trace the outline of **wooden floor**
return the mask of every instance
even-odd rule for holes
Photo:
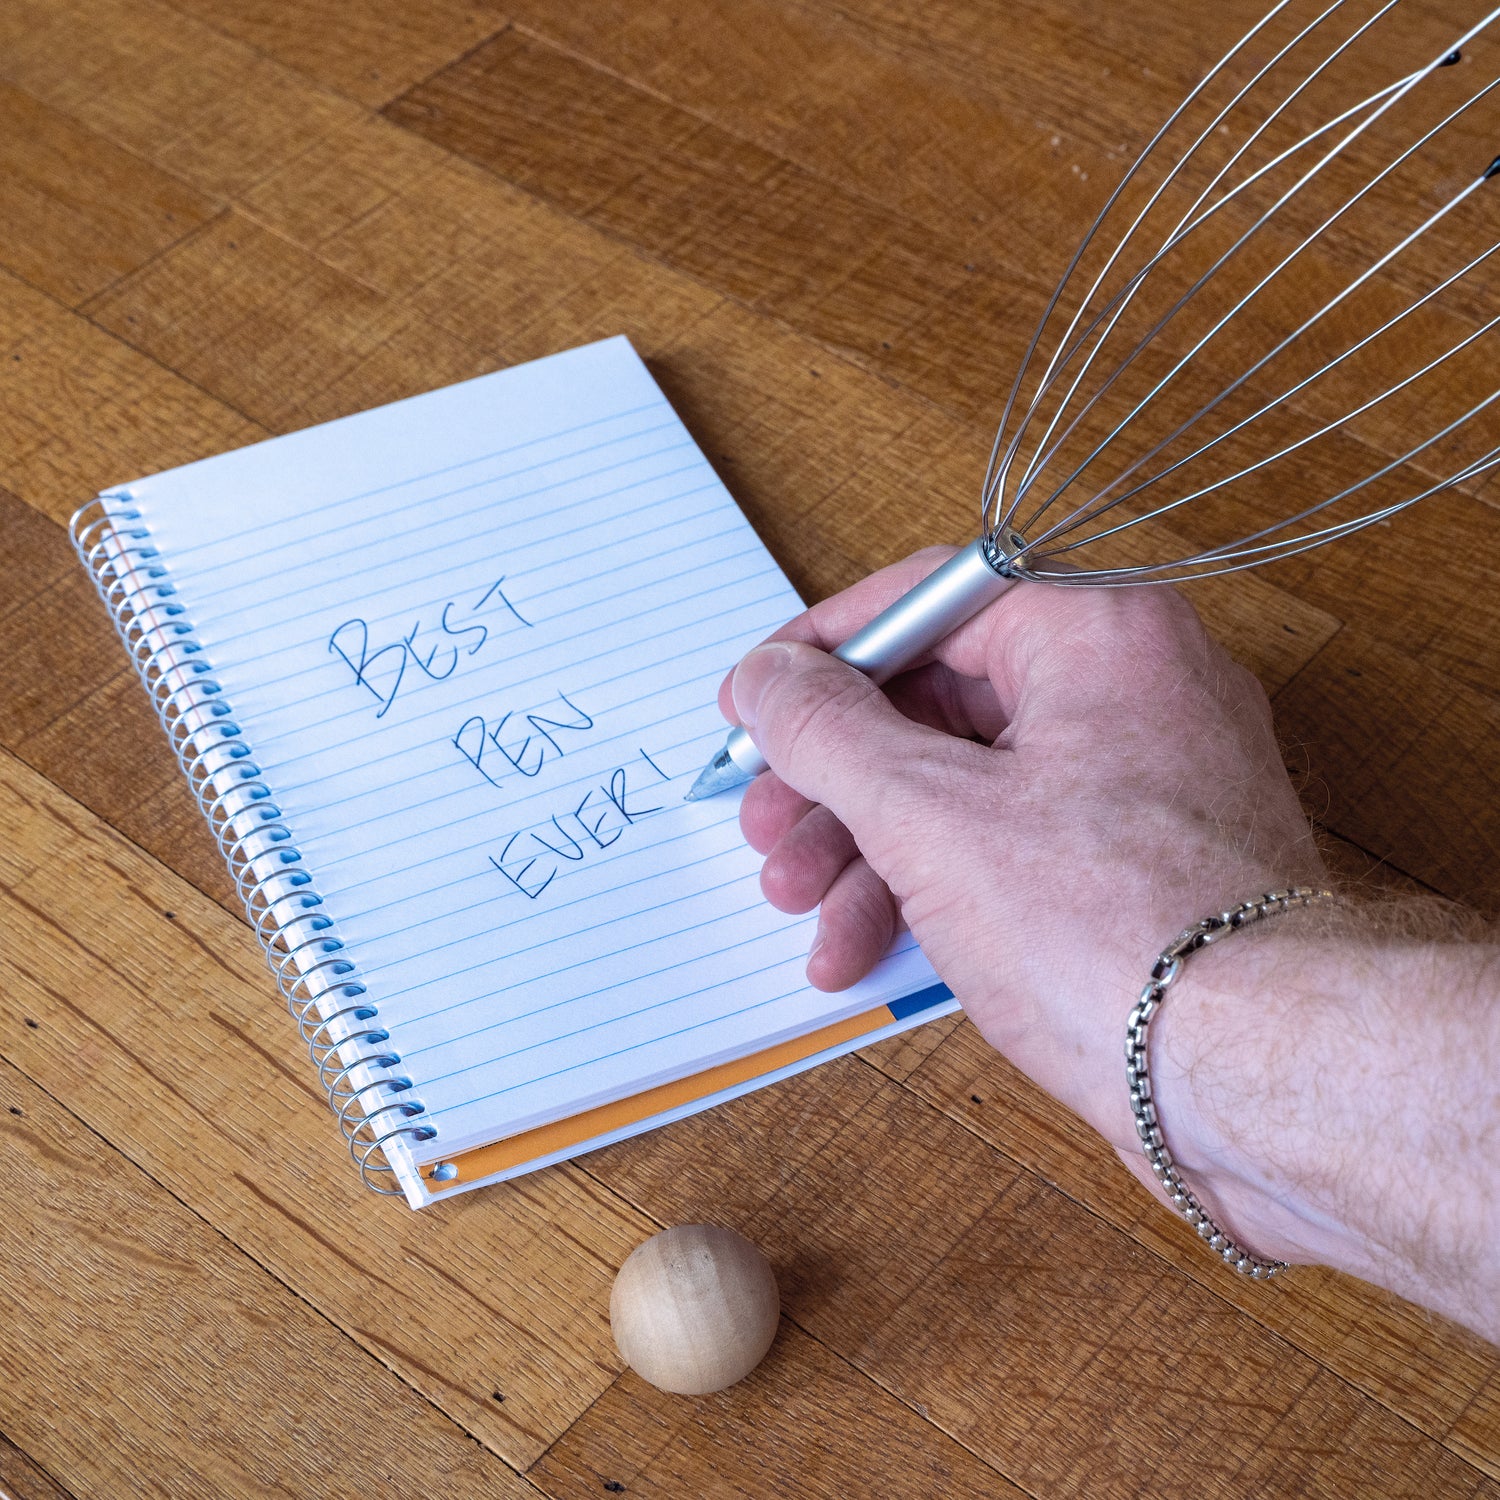
[[[0,918],[0,1493],[23,1499],[150,1496],[987,1496],[1500,1496],[1500,1353],[1435,1318],[1338,1276],[1307,1270],[1269,1287],[1226,1276],[1088,1137],[958,1024],[943,1023],[646,1138],[416,1215],[360,1190],[197,813],[62,529],[69,512],[101,486],[607,334],[627,332],[799,588],[818,596],[928,540],[965,538],[1001,389],[1059,262],[1109,180],[1252,7],[1106,0],[2,0],[0,16]],[[1313,562],[1201,590],[1210,622],[1270,687],[1310,804],[1350,869],[1494,907],[1500,890],[1500,486],[1430,505]],[[770,1358],[744,1386],[704,1400],[662,1396],[620,1367],[606,1324],[612,1270],[657,1226],[701,1219],[736,1226],[766,1248],[781,1277],[786,1318]]]

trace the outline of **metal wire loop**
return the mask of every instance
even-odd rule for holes
[[[1045,306],[1004,404],[981,491],[981,534],[994,540],[1014,528],[1031,540],[1004,568],[1011,576],[1069,586],[1133,586],[1224,574],[1297,555],[1383,523],[1421,500],[1458,488],[1473,490],[1500,467],[1500,318],[1484,306],[1500,241],[1494,220],[1500,164],[1487,137],[1500,131],[1499,8],[1486,6],[1435,49],[1423,15],[1394,1],[1280,0],[1235,43],[1144,145],[1088,230]],[[1191,541],[1161,535],[1162,521],[1183,527]],[[1313,492],[1301,506],[1284,505],[1304,485]]]
[[[379,1074],[400,1064],[397,1051],[373,1050],[335,1068],[342,1047],[377,1046],[391,1039],[386,1029],[367,1028],[333,1041],[333,1023],[376,1019],[378,1006],[358,999],[366,990],[340,940],[276,806],[150,538],[150,530],[126,489],[105,493],[76,510],[69,523],[69,536],[106,608],[220,850],[257,937],[313,1059],[342,1135],[353,1140],[375,1114],[397,1113],[409,1120],[424,1108],[413,1095],[356,1118],[351,1110],[379,1089],[405,1094],[410,1080],[387,1072],[352,1089],[344,1086],[359,1068]],[[360,1178],[377,1193],[400,1195],[385,1179],[394,1174],[382,1148],[399,1135],[428,1139],[436,1132],[426,1124],[398,1126],[361,1145]],[[323,1018],[313,1012],[330,994],[354,1001]],[[321,949],[327,955],[303,970],[301,962]]]

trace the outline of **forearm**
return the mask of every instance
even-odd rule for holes
[[[1349,929],[1325,931],[1312,913],[1288,918],[1282,931],[1240,936],[1194,956],[1163,1010],[1154,1040],[1154,1075],[1168,1139],[1188,1181],[1211,1197],[1239,1237],[1262,1253],[1332,1265],[1442,1311],[1500,1342],[1500,947],[1490,944],[1417,942]]]

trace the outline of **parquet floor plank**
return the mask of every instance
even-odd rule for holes
[[[23,1453],[0,1434],[0,1495],[6,1496],[8,1500],[77,1500],[59,1486]]]
[[[619,1366],[606,1331],[608,1294],[614,1268],[656,1224],[576,1167],[557,1168],[513,1185],[509,1192],[458,1199],[419,1215],[365,1193],[347,1167],[289,1023],[268,1003],[247,936],[214,907],[7,755],[0,758],[0,1050],[139,1167],[283,1283],[416,1392],[518,1469],[536,1461],[603,1395],[608,1410]],[[851,1453],[908,1474],[953,1480],[965,1495],[1004,1492],[994,1470],[914,1417],[797,1330],[788,1330],[774,1379],[800,1396],[766,1433],[768,1446],[815,1471],[845,1472]],[[101,1327],[148,1366],[165,1364],[158,1333],[106,1316]],[[871,1410],[868,1420],[895,1433],[876,1461],[859,1429],[829,1431],[829,1415]],[[50,1446],[20,1426],[29,1452],[51,1459]],[[84,914],[69,905],[68,892],[90,904],[86,939]],[[752,1416],[737,1408],[727,1440]],[[428,1454],[413,1456],[443,1478]]]
[[[13,757],[0,754],[0,1053],[207,1222],[488,1447],[519,1468],[532,1461],[609,1385],[619,1368],[608,1333],[606,1303],[613,1270],[654,1225],[574,1167],[557,1168],[504,1193],[461,1198],[419,1216],[362,1188],[248,930]],[[6,1426],[38,1460],[47,1460],[27,1435]]]
[[[434,1485],[471,1496],[519,1500],[534,1490],[217,1233],[1,1059],[0,1124],[12,1190],[0,1222],[0,1252],[7,1267],[7,1317],[0,1321],[0,1358],[27,1375],[0,1388],[0,1419],[23,1448],[75,1495],[329,1494],[344,1489],[425,1493]],[[374,1448],[353,1440],[374,1410],[401,1432],[401,1442]],[[52,1497],[15,1463],[38,1500]]]
[[[793,1491],[800,1500],[843,1500],[852,1495],[940,1495],[958,1500],[1019,1500],[1026,1492],[1007,1482],[958,1443],[938,1436],[920,1415],[881,1390],[796,1327],[785,1323],[770,1357],[742,1386],[719,1396],[688,1398],[665,1395],[631,1373],[621,1378],[527,1474],[542,1492],[559,1500],[592,1500],[603,1492],[650,1496],[654,1500],[716,1500],[732,1496],[752,1500],[781,1500]]]
[[[137,267],[217,211],[216,201],[13,87],[0,84],[0,175],[6,182],[6,213],[0,217],[0,265],[71,306]]]
[[[906,1086],[1016,1161],[1154,1251],[1181,1272],[1232,1303],[1434,1437],[1444,1439],[1493,1374],[1494,1351],[1466,1331],[1356,1281],[1317,1269],[1299,1269],[1295,1277],[1270,1285],[1220,1276],[1191,1232],[1160,1214],[1121,1170],[1111,1150],[989,1047],[970,1024],[961,1025],[904,1078]]]
[[[1365,849],[1387,857],[1436,890],[1494,913],[1500,909],[1500,703],[1351,627],[1337,634],[1274,700],[1281,735],[1294,743],[1315,777],[1303,793],[1321,820]],[[1465,816],[1450,822],[1450,809],[1462,805]]]
[[[1062,113],[1068,102],[995,100],[983,121],[970,121],[950,99],[891,85],[888,50],[851,35],[840,16],[771,0],[731,15],[720,0],[702,0],[672,29],[684,39],[655,69],[647,64],[654,22],[625,6],[583,26],[564,9],[536,0],[531,24],[556,31],[561,41],[509,30],[386,107],[387,116],[755,309],[766,312],[964,418],[983,424],[997,419],[1005,386],[1073,239],[1086,224],[1117,163],[1109,163],[1084,200],[1062,197],[1049,146],[1028,139],[1044,106]],[[1500,692],[1500,580],[1493,563],[1500,527],[1493,509],[1457,493],[1272,574],[1309,602],[1349,618],[1492,695]],[[830,108],[848,112],[879,98],[881,129],[951,127],[968,148],[925,151],[903,136],[883,180],[922,181],[935,162],[984,161],[1009,185],[1004,232],[979,233],[954,206],[962,194],[942,178],[950,212],[938,222],[865,195],[857,169],[858,145],[843,132],[801,127],[788,94],[807,76],[830,79]],[[1298,474],[1309,495],[1335,492],[1341,474],[1370,471],[1395,448],[1375,413]],[[1130,118],[1120,116],[1116,89],[1097,89],[1069,116],[1113,133],[1140,134],[1135,80]],[[1445,565],[1456,533],[1470,542],[1457,568]],[[1336,257],[1314,273],[1337,278]],[[1161,32],[1177,47],[1185,37],[1166,25]]]
[[[350,0],[310,7],[287,0],[172,0],[177,8],[363,104],[377,106],[464,53],[506,23],[492,6],[467,0],[425,0],[420,6],[394,0]]]
[[[318,139],[337,122],[359,118],[362,107],[319,86],[277,61],[156,0],[11,0],[0,14],[0,76],[45,104],[213,196],[224,197],[244,189]]]
[[[8,378],[0,381],[0,484],[56,521],[65,521],[77,507],[106,486],[263,438],[265,429],[22,282],[0,271],[0,366]]]

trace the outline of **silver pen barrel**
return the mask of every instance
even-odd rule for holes
[[[831,653],[862,672],[878,684],[885,683],[949,635],[1007,589],[1015,580],[996,571],[987,542],[982,537],[966,546]],[[725,745],[698,777],[685,800],[698,800],[745,783],[768,767],[748,734],[740,727],[729,733]]]

